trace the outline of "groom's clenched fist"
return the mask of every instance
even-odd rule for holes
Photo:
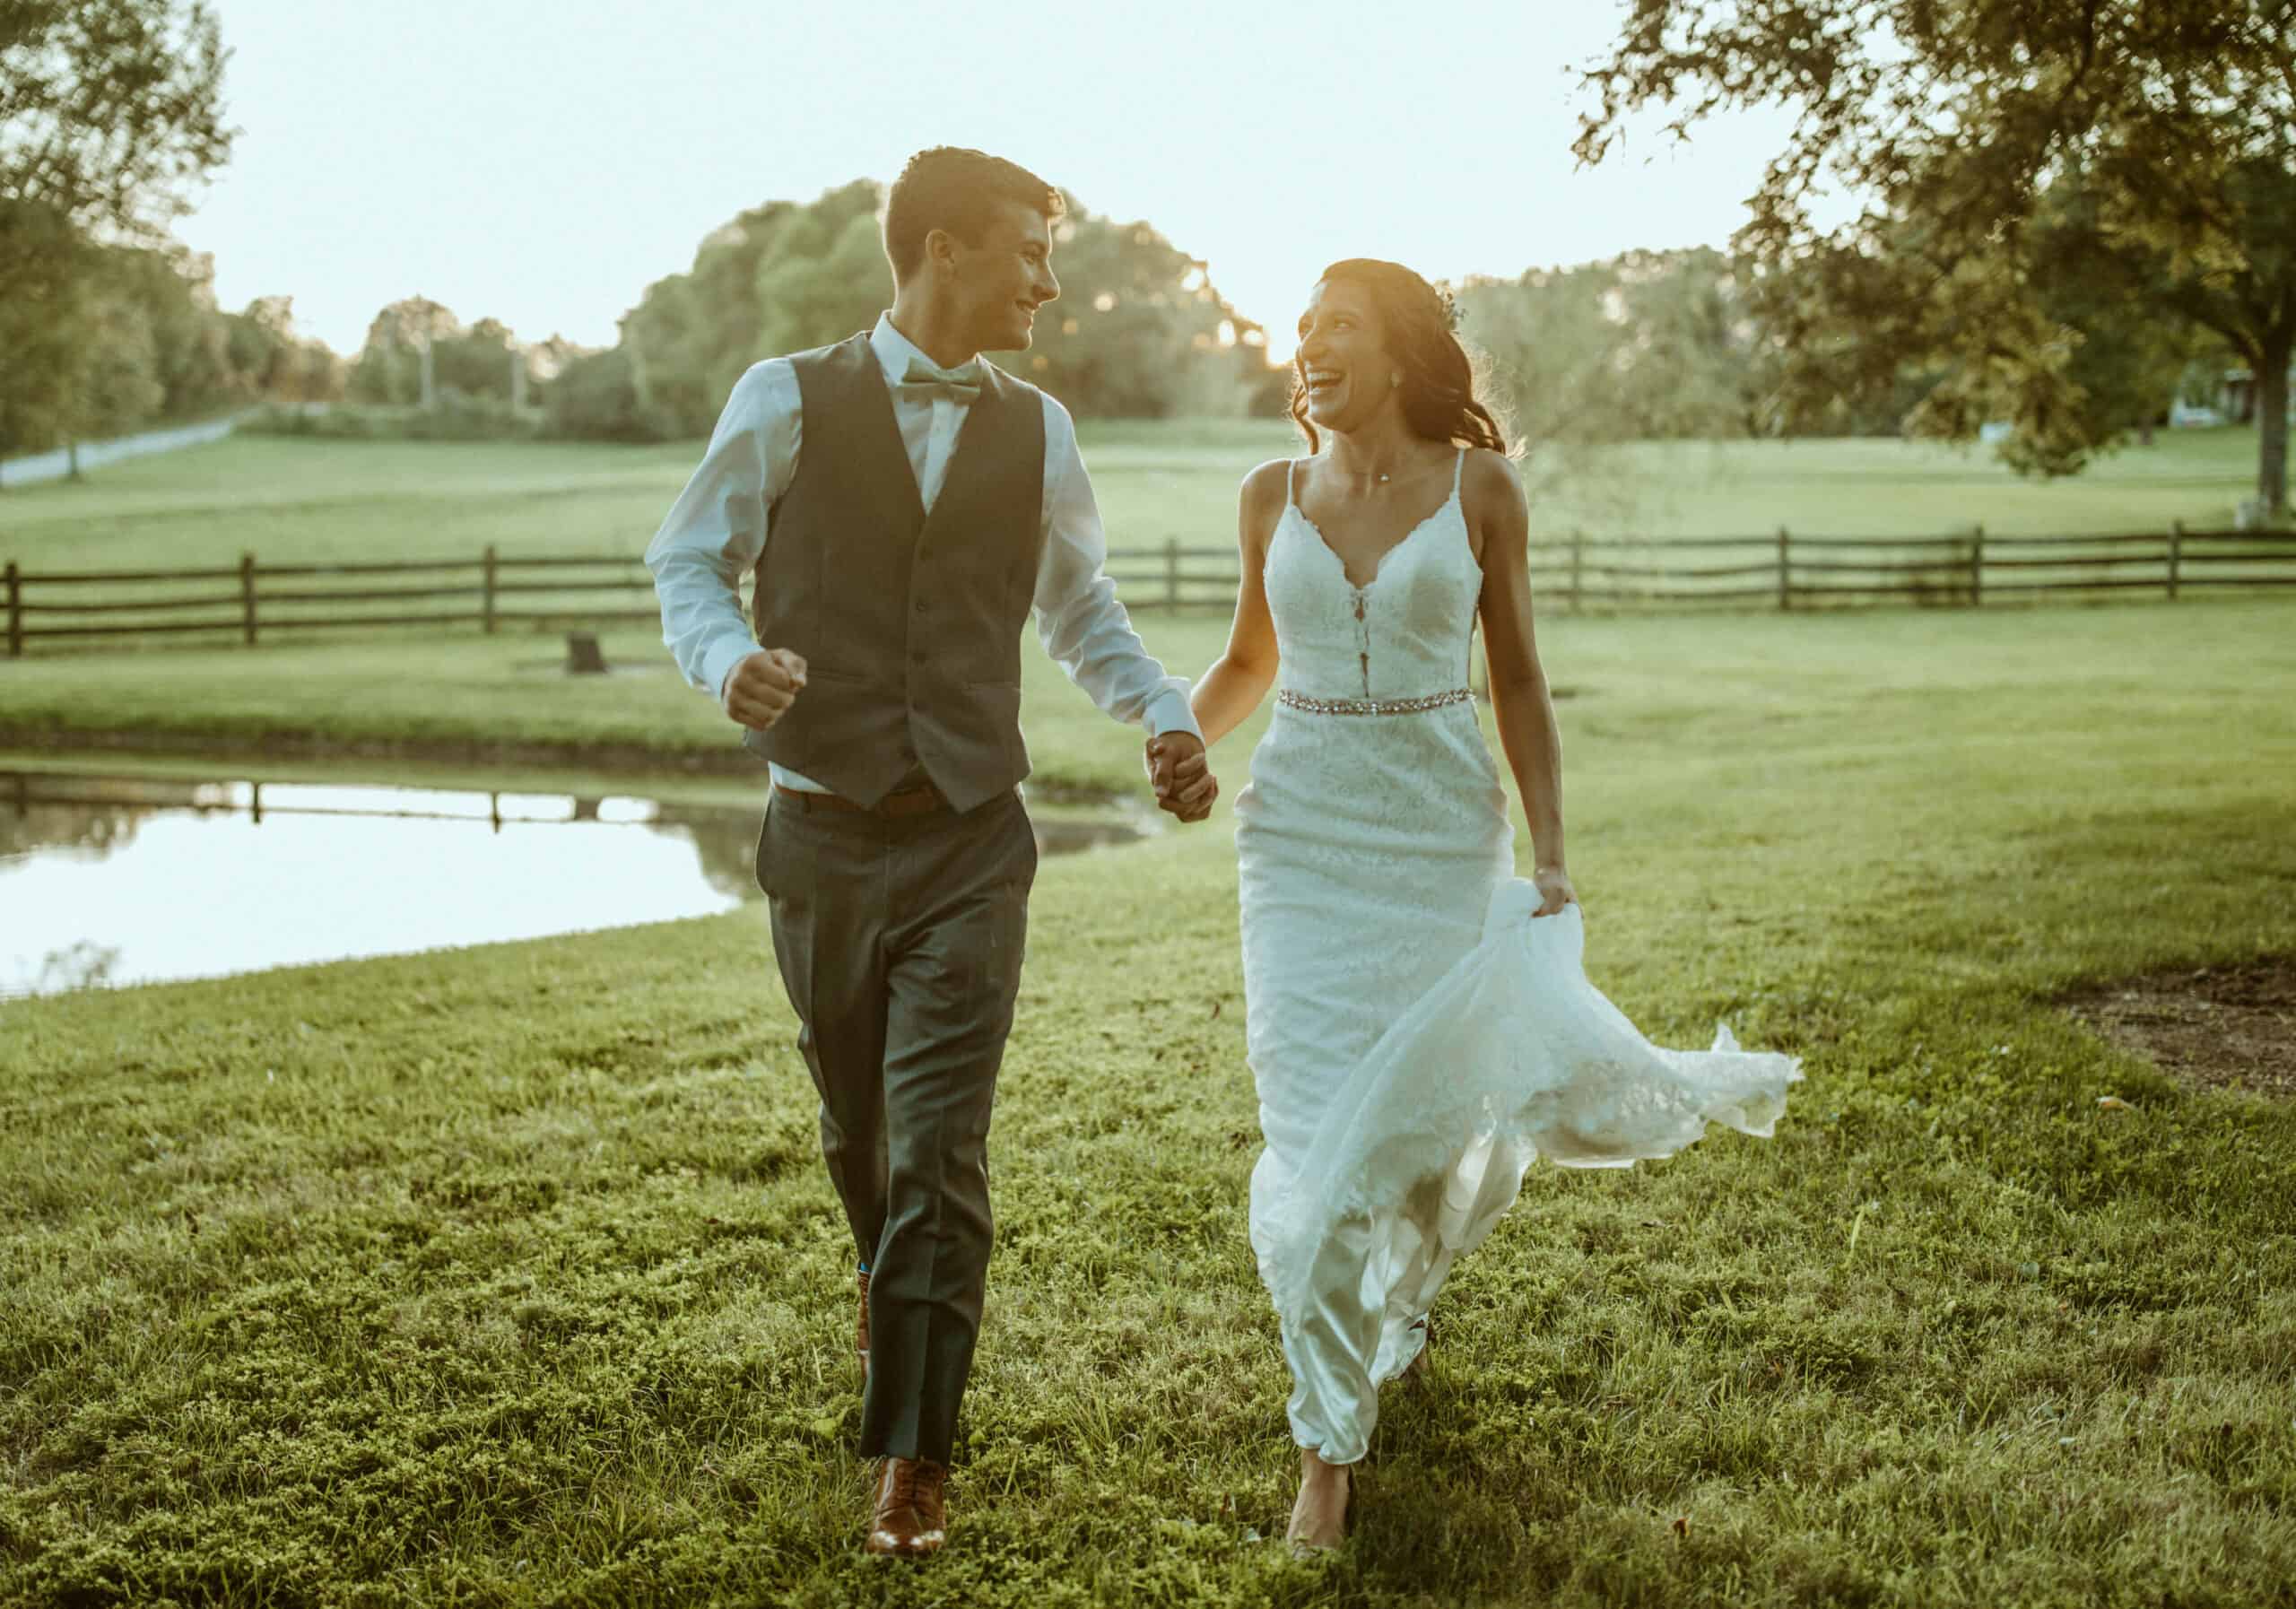
[[[740,725],[761,732],[771,728],[789,708],[806,683],[806,663],[801,656],[786,649],[762,649],[739,660],[726,677],[721,691],[721,704],[727,717]]]

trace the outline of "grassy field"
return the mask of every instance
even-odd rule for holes
[[[192,741],[412,748],[436,756],[550,761],[549,744],[674,752],[682,764],[739,766],[713,705],[683,688],[648,625],[610,627],[604,647],[621,673],[605,680],[561,675],[562,632],[509,628],[491,639],[472,629],[267,634],[259,648],[165,637],[144,652],[130,639],[69,653],[42,643],[24,660],[0,662],[0,744],[27,748],[63,735],[180,744]],[[698,449],[335,442],[247,438],[119,466],[83,483],[18,490],[0,498],[0,555],[28,569],[228,565],[245,549],[272,562],[473,555],[491,542],[507,554],[639,552]],[[1771,530],[1903,535],[1958,529],[1982,519],[1996,535],[2164,527],[2171,518],[2219,524],[2250,473],[2245,433],[2183,432],[2103,461],[2081,478],[2048,485],[2019,482],[1985,455],[1877,440],[1635,448],[1532,463],[1541,529],[1705,535]],[[1087,426],[1087,451],[1114,541],[1230,544],[1235,484],[1251,463],[1288,450],[1289,428],[1262,422]],[[1130,777],[1129,756],[1039,658],[1030,657],[1030,715],[1048,787],[1088,789]],[[1216,649],[1220,631],[1199,614],[1161,632],[1178,670],[1196,672]],[[587,598],[651,607],[646,592]]]
[[[1596,980],[1657,1039],[1702,1044],[1717,1017],[1808,1064],[1776,1141],[1719,1136],[1681,1159],[1615,1175],[1533,1174],[1521,1205],[1446,1291],[1427,1387],[1390,1396],[1345,1554],[1301,1566],[1275,1547],[1292,1486],[1275,1334],[1244,1239],[1256,1111],[1243,1058],[1229,817],[1130,849],[1046,863],[996,1135],[998,1247],[947,1556],[921,1571],[865,1561],[845,1250],[760,915],[0,1008],[0,1604],[1349,1605],[2287,1605],[2296,1571],[2296,1110],[2257,1097],[2188,1091],[2106,1045],[2048,1003],[2074,982],[2295,952],[2296,608],[2221,603],[2091,611],[1560,622],[1546,642],[1568,744],[1570,816]],[[1204,627],[1155,621],[1153,644],[1187,663]],[[1079,774],[1120,760],[1082,750],[1046,760]],[[1236,788],[1242,739],[1214,756]]]
[[[444,445],[246,437],[113,467],[83,482],[13,490],[0,497],[0,562],[13,558],[27,570],[230,565],[245,551],[270,562],[475,557],[490,543],[508,554],[639,552],[699,457],[700,443],[633,448],[577,444]],[[1559,535],[1577,526],[1605,535],[1766,535],[1783,524],[1804,535],[1916,535],[1962,531],[1979,522],[1999,535],[2165,529],[2171,519],[2221,528],[2254,483],[2253,433],[2229,429],[2174,434],[2100,460],[2082,476],[2053,483],[2021,482],[1983,450],[1881,440],[1665,445],[1533,456],[1535,530]],[[1084,451],[1114,544],[1232,545],[1237,484],[1256,462],[1300,450],[1288,425],[1268,422],[1085,425]]]

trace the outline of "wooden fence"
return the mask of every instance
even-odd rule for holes
[[[1885,538],[1793,535],[1786,528],[1761,536],[1541,539],[1531,544],[1531,581],[1542,605],[1570,610],[1726,605],[1789,610],[1901,602],[1975,607],[1989,601],[2144,592],[2173,600],[2189,592],[2296,587],[2296,533],[2193,532],[2179,525],[2167,533],[2071,536],[1989,536],[1982,530],[1936,537]],[[1230,604],[1239,579],[1233,549],[1184,549],[1176,541],[1161,547],[1111,550],[1109,571],[1133,609]]]
[[[1532,544],[1532,584],[1544,604],[1570,610],[1766,605],[1786,610],[1902,603],[1967,607],[2005,600],[2147,594],[2163,597],[2296,586],[2296,533],[2187,532],[2180,526],[2165,534],[2005,537],[1982,532],[1925,538],[1797,537],[1782,529],[1764,537],[1547,539]],[[504,557],[491,546],[475,559],[263,565],[250,553],[231,568],[26,573],[13,561],[0,570],[0,605],[8,657],[22,657],[29,644],[225,634],[253,647],[269,634],[381,628],[578,624],[657,620],[650,578],[639,557]],[[1137,611],[1231,604],[1239,578],[1233,549],[1183,546],[1176,538],[1160,546],[1113,549],[1109,570],[1127,605]]]
[[[478,559],[265,565],[248,553],[233,568],[23,573],[13,561],[0,570],[0,598],[9,657],[21,657],[28,642],[226,633],[253,647],[269,634],[352,629],[474,626],[491,634],[505,625],[657,621],[649,575],[637,555],[593,558],[500,555],[491,545]]]

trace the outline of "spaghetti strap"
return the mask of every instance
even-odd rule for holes
[[[1455,461],[1454,484],[1452,491],[1454,497],[1458,495],[1462,483],[1464,461],[1469,448],[1463,447],[1458,449]]]
[[[1299,461],[1294,458],[1287,461],[1287,506],[1296,507],[1296,474]]]

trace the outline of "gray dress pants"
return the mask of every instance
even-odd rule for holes
[[[1033,832],[1017,791],[961,814],[944,809],[898,819],[806,804],[775,791],[757,857],[779,971],[801,1024],[799,1043],[820,1095],[822,1152],[862,1261],[870,1267],[871,1352],[859,1443],[861,1455],[949,1460],[980,1319],[992,1231],[986,1147],[996,1074],[1014,1011],[1037,852]]]

